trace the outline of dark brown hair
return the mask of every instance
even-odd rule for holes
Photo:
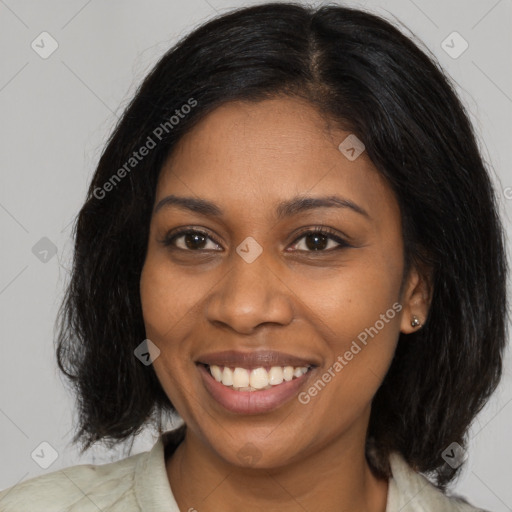
[[[134,349],[146,338],[139,294],[139,281],[147,246],[150,220],[160,168],[178,141],[215,107],[232,100],[257,101],[283,94],[303,98],[364,142],[368,156],[393,188],[402,212],[406,264],[423,264],[433,270],[433,297],[428,319],[420,331],[401,337],[390,368],[373,401],[367,441],[374,471],[386,475],[388,453],[396,449],[417,471],[432,472],[441,488],[457,474],[440,456],[453,441],[465,446],[468,427],[496,387],[501,375],[506,333],[506,264],[502,229],[490,180],[478,149],[467,113],[438,64],[391,23],[361,10],[335,6],[312,8],[294,4],[272,3],[232,11],[201,26],[168,51],[146,77],[106,145],[75,226],[75,251],[71,281],[61,309],[57,353],[59,367],[70,379],[78,398],[79,428],[73,441],[83,440],[83,451],[98,440],[120,442],[173,410],[151,366],[144,366],[134,355]],[[129,160],[150,138],[156,143],[146,156],[127,168]],[[178,123],[169,119],[181,111]]]

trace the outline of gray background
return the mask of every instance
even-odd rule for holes
[[[71,253],[71,224],[85,197],[85,192],[107,136],[145,74],[168,47],[194,27],[220,12],[257,2],[229,0],[145,1],[28,1],[0,0],[0,80],[1,158],[0,219],[1,246],[0,285],[1,336],[0,383],[0,490],[37,475],[80,463],[105,463],[127,455],[122,447],[110,452],[100,446],[81,456],[70,442],[73,425],[73,399],[64,387],[54,359],[54,322],[68,276]],[[512,75],[510,56],[512,47],[511,0],[449,1],[404,0],[374,1],[346,2],[401,21],[432,51],[456,83],[459,94],[469,110],[497,188],[507,232],[511,233],[512,191],[511,157]],[[512,392],[511,363],[509,350],[502,385],[471,428],[467,465],[453,489],[476,505],[498,512],[512,510],[511,468]],[[460,33],[470,47],[456,59],[447,54],[441,44],[454,30]],[[32,41],[48,50],[51,40],[38,37],[45,30],[58,42],[58,49],[45,60],[31,48]],[[132,454],[149,449],[155,438],[154,432],[146,431],[136,442]],[[56,450],[57,459],[45,470],[30,455],[43,464],[52,462],[52,450],[41,442],[47,442]],[[451,43],[457,51],[461,42]]]

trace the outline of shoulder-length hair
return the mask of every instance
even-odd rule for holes
[[[216,18],[193,31],[165,54],[141,84],[112,134],[101,157],[74,228],[75,248],[71,279],[59,315],[57,361],[77,395],[79,426],[72,442],[83,441],[82,452],[99,440],[112,444],[136,435],[146,424],[174,411],[153,370],[134,357],[134,349],[146,338],[138,285],[147,247],[150,220],[159,171],[180,138],[216,107],[231,100],[259,101],[282,94],[303,99],[364,142],[368,156],[393,189],[400,207],[404,235],[406,272],[412,263],[433,271],[433,297],[427,321],[419,332],[401,336],[390,369],[373,399],[366,454],[375,472],[389,476],[388,454],[397,450],[415,470],[432,473],[441,489],[458,473],[442,461],[442,452],[454,441],[465,447],[468,428],[500,381],[506,334],[506,265],[503,234],[494,190],[480,154],[471,123],[450,82],[436,62],[387,20],[360,10],[336,6],[313,8],[290,3],[270,3],[238,10]]]

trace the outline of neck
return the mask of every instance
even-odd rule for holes
[[[346,436],[334,440],[296,462],[275,468],[241,468],[231,464],[205,445],[194,433],[187,429],[185,438],[166,462],[167,475],[180,510],[207,512],[233,512],[249,508],[253,512],[276,510],[287,512],[301,510],[329,512],[348,510],[355,512],[386,512],[388,482],[377,478],[370,469],[364,455],[364,439],[357,440]]]

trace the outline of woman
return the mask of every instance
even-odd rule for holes
[[[161,435],[152,450],[111,464],[74,466],[29,480],[0,494],[1,511],[235,511],[473,511],[478,509],[445,490],[462,466],[467,429],[499,382],[506,335],[506,270],[502,229],[489,176],[483,164],[467,114],[440,68],[386,20],[358,10],[331,6],[316,9],[283,3],[244,8],[206,23],[168,51],[145,80],[117,126],[101,158],[77,223],[73,273],[62,311],[57,355],[60,367],[76,388],[81,422],[75,438],[85,450],[97,441],[116,443],[134,436],[148,423],[158,421]],[[161,419],[177,411],[184,423],[177,429],[162,433]]]

